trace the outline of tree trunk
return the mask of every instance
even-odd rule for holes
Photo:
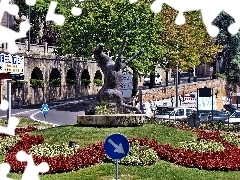
[[[133,80],[132,78],[133,84],[132,97],[135,96],[136,96],[136,95],[138,91],[138,74],[135,68],[131,68],[133,71]]]
[[[150,74],[150,80],[149,89],[155,88],[155,71],[153,75],[153,73]]]
[[[213,68],[212,79],[217,79],[216,72],[216,62],[213,63]]]
[[[191,70],[188,70],[188,83],[191,83]]]
[[[166,75],[166,80],[165,78],[166,87],[168,87],[168,83],[169,79],[168,74],[169,74],[168,70],[165,71]]]

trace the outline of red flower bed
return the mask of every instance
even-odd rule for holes
[[[18,135],[34,131],[38,130],[36,127],[32,126],[28,126],[24,128],[21,128],[19,127],[15,129],[15,135]],[[2,133],[0,133],[0,139],[7,137],[9,137],[9,135]]]
[[[138,138],[134,138],[129,140],[130,144],[136,141],[138,141],[140,145],[146,145],[155,150],[157,153],[160,159],[164,160],[180,165],[188,167],[193,167],[201,169],[214,170],[240,170],[240,149],[237,147],[223,140],[220,136],[220,132],[207,132],[200,130],[197,139],[213,140],[219,142],[223,144],[226,150],[219,152],[205,152],[201,153],[179,148],[174,148],[169,144],[162,145],[158,143],[155,139],[149,140],[145,138],[142,139]],[[76,153],[73,155],[53,157],[40,157],[33,154],[33,158],[36,164],[40,164],[42,162],[47,162],[50,167],[48,174],[58,173],[65,172],[73,171],[99,163],[106,161],[106,156],[103,147],[103,142],[96,144],[91,146],[76,150]],[[10,149],[6,156],[5,162],[8,162],[11,166],[13,172],[23,172],[26,166],[26,162],[20,162],[16,160],[16,153],[21,150],[28,151],[31,147],[35,145],[42,144],[44,140],[42,136],[31,136],[27,134],[22,135],[22,140],[18,142],[15,146]]]

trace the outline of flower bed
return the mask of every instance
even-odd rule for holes
[[[136,142],[141,146],[147,146],[155,151],[157,155],[160,159],[174,163],[182,166],[210,170],[220,170],[224,171],[231,170],[240,170],[240,149],[235,145],[230,142],[224,140],[222,135],[219,131],[215,132],[207,132],[202,130],[198,130],[197,141],[205,142],[206,141],[221,143],[225,147],[218,151],[204,150],[204,152],[194,151],[187,147],[183,148],[175,148],[168,144],[159,144],[155,139],[149,140],[150,139],[133,138],[129,140],[131,145]],[[50,169],[47,174],[59,173],[79,170],[79,169],[101,163],[106,161],[107,157],[104,151],[102,142],[100,142],[91,146],[79,149],[78,148],[74,154],[65,155],[61,155],[54,157],[41,156],[33,155],[33,158],[36,164],[40,164],[42,162],[46,162],[50,165]],[[25,168],[26,164],[25,162],[20,162],[16,160],[16,154],[21,150],[28,152],[31,147],[43,144],[44,140],[41,135],[35,136],[31,136],[27,134],[20,134],[21,140],[16,143],[8,152],[4,161],[7,162],[11,165],[13,172],[23,172]]]
[[[16,128],[15,131],[15,135],[18,135],[34,131],[38,130],[38,128],[33,126],[29,126],[22,128],[20,127]],[[2,133],[0,133],[0,139],[2,139],[6,137],[11,137],[9,135]]]

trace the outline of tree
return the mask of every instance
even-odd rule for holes
[[[94,47],[101,42],[105,44],[105,48],[110,51],[110,55],[114,57],[118,50],[121,42],[121,39],[124,33],[129,30],[131,31],[126,47],[124,57],[127,58],[132,56],[139,48],[143,48],[144,52],[138,59],[133,61],[130,65],[134,72],[134,78],[137,75],[144,75],[155,73],[155,64],[158,64],[163,56],[165,51],[161,45],[161,23],[160,16],[152,12],[150,8],[151,0],[140,0],[134,4],[130,4],[129,0],[93,0],[89,1],[83,1],[80,6],[82,9],[82,13],[80,17],[72,16],[70,13],[66,14],[66,23],[60,27],[56,27],[57,31],[62,33],[62,37],[57,40],[57,44],[59,47],[58,52],[60,55],[71,54],[77,57],[91,58],[91,53]],[[136,80],[135,82],[134,87],[136,87]]]
[[[228,32],[228,28],[233,22],[234,24],[234,19],[229,15],[225,12],[224,11],[219,14],[219,16],[214,20],[214,24],[218,27],[219,27],[220,31],[217,37],[217,43],[222,45],[223,46],[223,50],[222,52],[218,54],[218,59],[223,59],[222,67],[220,70],[220,72],[216,72],[216,62],[213,66],[217,76],[224,78],[230,83],[236,81],[238,81],[239,65],[239,61],[240,43],[240,32],[233,36]]]
[[[186,23],[180,26],[175,24],[175,19],[178,12],[169,6],[165,5],[164,4],[161,14],[163,25],[162,42],[167,51],[165,58],[167,60],[162,62],[161,66],[165,68],[167,72],[170,68],[176,71],[176,65],[178,64],[180,71],[191,70],[195,66],[197,66],[202,63],[203,60],[207,62],[211,61],[216,56],[217,52],[221,51],[221,47],[216,45],[214,40],[209,36],[207,32],[204,24],[202,20],[201,13],[200,11],[193,11],[184,13],[185,19],[186,19]]]
[[[44,42],[46,42],[50,45],[54,45],[56,41],[60,34],[57,34],[53,29],[53,23],[51,22],[46,22],[46,20],[45,20],[49,6],[50,2],[50,0],[37,0],[35,6],[30,7],[30,18],[31,30],[30,28],[31,43],[35,43],[40,44]],[[19,25],[24,19],[28,18],[29,14],[29,6],[26,5],[25,0],[14,0],[14,3],[18,5],[19,7],[19,17],[14,17],[14,30],[18,31],[19,29]],[[70,9],[67,7],[71,7],[70,1],[58,0],[57,8],[56,9],[56,13],[64,14],[66,10],[66,9]]]

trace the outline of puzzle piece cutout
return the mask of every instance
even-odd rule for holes
[[[57,23],[57,25],[63,25],[65,20],[65,17],[63,15],[57,14],[55,12],[57,6],[57,2],[53,1],[51,1],[50,4],[46,17],[46,21],[53,21]],[[82,13],[82,9],[77,7],[72,7],[71,12],[74,16],[78,16]]]
[[[18,47],[15,42],[18,39],[26,37],[26,33],[30,30],[30,24],[26,21],[25,21],[20,24],[20,32],[16,32],[6,27],[0,25],[0,44],[3,43],[8,43],[8,50],[10,54],[14,54],[15,53],[18,51]],[[5,11],[14,16],[18,15],[19,9],[17,5],[8,3],[11,0],[1,0],[0,7],[0,18],[1,20]],[[29,1],[31,0],[27,0]]]
[[[19,119],[16,117],[10,117],[8,121],[8,126],[6,127],[0,126],[0,133],[2,133],[13,136],[15,135],[15,130],[17,126],[19,123]],[[2,100],[0,107],[1,110],[6,111],[8,108],[8,101],[4,100]]]
[[[151,9],[154,13],[158,13],[162,10],[162,6],[164,3],[179,11],[178,15],[177,15],[175,23],[179,25],[181,25],[185,23],[185,18],[183,14],[184,12],[191,11],[201,10],[202,14],[203,21],[210,36],[215,37],[218,35],[219,31],[218,27],[214,26],[212,23],[215,18],[223,11],[227,12],[227,13],[235,19],[235,23],[234,23],[228,27],[228,31],[232,34],[234,35],[239,31],[240,27],[240,12],[237,5],[238,5],[238,1],[234,0],[227,1],[225,0],[220,0],[216,1],[210,0],[201,0],[203,1],[195,0],[183,0],[179,1],[175,0],[156,0],[151,4]],[[130,3],[134,3],[138,1],[136,0],[130,0]]]
[[[0,166],[0,180],[14,180],[11,178],[7,177],[8,173],[9,173],[11,168],[9,164],[4,162],[5,163],[1,163]]]
[[[31,154],[28,154],[24,151],[19,151],[16,156],[17,160],[22,162],[25,161],[27,162],[27,165],[22,176],[21,180],[40,180],[39,175],[37,174],[41,173],[45,173],[49,171],[49,167],[48,163],[44,162],[43,162],[36,166],[34,162],[33,158]]]

